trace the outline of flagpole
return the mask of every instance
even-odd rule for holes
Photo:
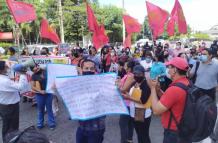
[[[126,34],[125,31],[125,24],[123,19],[123,44],[125,41]],[[124,0],[122,0],[122,4],[123,12],[124,14],[125,9],[125,5]]]
[[[58,0],[59,13],[60,27],[61,41],[63,43],[65,43],[64,37],[64,33],[63,22],[63,16],[62,7],[61,0]]]

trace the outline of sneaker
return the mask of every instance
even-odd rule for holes
[[[45,127],[43,126],[38,126],[36,127],[40,130]]]
[[[56,127],[54,124],[53,126],[49,126],[50,131],[51,130],[55,130],[55,126]]]

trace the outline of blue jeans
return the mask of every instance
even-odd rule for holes
[[[103,142],[105,129],[94,131],[90,131],[82,130],[82,129],[78,127],[76,135],[76,143],[101,143]]]
[[[36,98],[38,111],[38,121],[37,126],[39,127],[43,127],[44,125],[44,119],[45,107],[46,107],[48,115],[48,123],[49,127],[54,127],[55,125],[55,121],[52,108],[52,103],[53,95],[51,94],[47,94],[43,95],[39,94],[36,94]]]

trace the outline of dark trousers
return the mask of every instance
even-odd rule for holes
[[[133,119],[128,115],[120,115],[119,123],[121,135],[121,143],[127,143],[127,140],[130,140],[128,141],[132,140],[133,136],[133,132],[134,128],[133,123]]]
[[[103,142],[105,129],[100,130],[96,131],[87,131],[82,129],[78,127],[76,135],[76,143],[101,143]]]
[[[143,121],[145,122],[134,121],[134,127],[136,131],[138,140],[138,143],[151,143],[149,135],[149,130],[151,119],[151,117],[147,118]]]
[[[165,129],[164,132],[164,138],[163,143],[193,143],[188,139],[180,139],[178,136],[177,132],[172,130]]]
[[[6,134],[9,132],[14,131],[19,129],[19,103],[15,103],[17,104],[4,105],[0,104],[0,115],[2,118],[3,125],[2,130],[2,134],[3,142],[4,142]]]
[[[207,89],[209,90],[203,89],[200,90],[205,94],[206,94],[211,97],[215,102],[216,100],[216,88],[211,88],[213,89]]]

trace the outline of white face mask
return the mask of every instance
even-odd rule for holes
[[[180,46],[176,46],[176,49],[180,49],[182,47]]]
[[[167,78],[171,79],[171,77],[169,73],[169,69],[167,67],[166,72],[166,74]]]

